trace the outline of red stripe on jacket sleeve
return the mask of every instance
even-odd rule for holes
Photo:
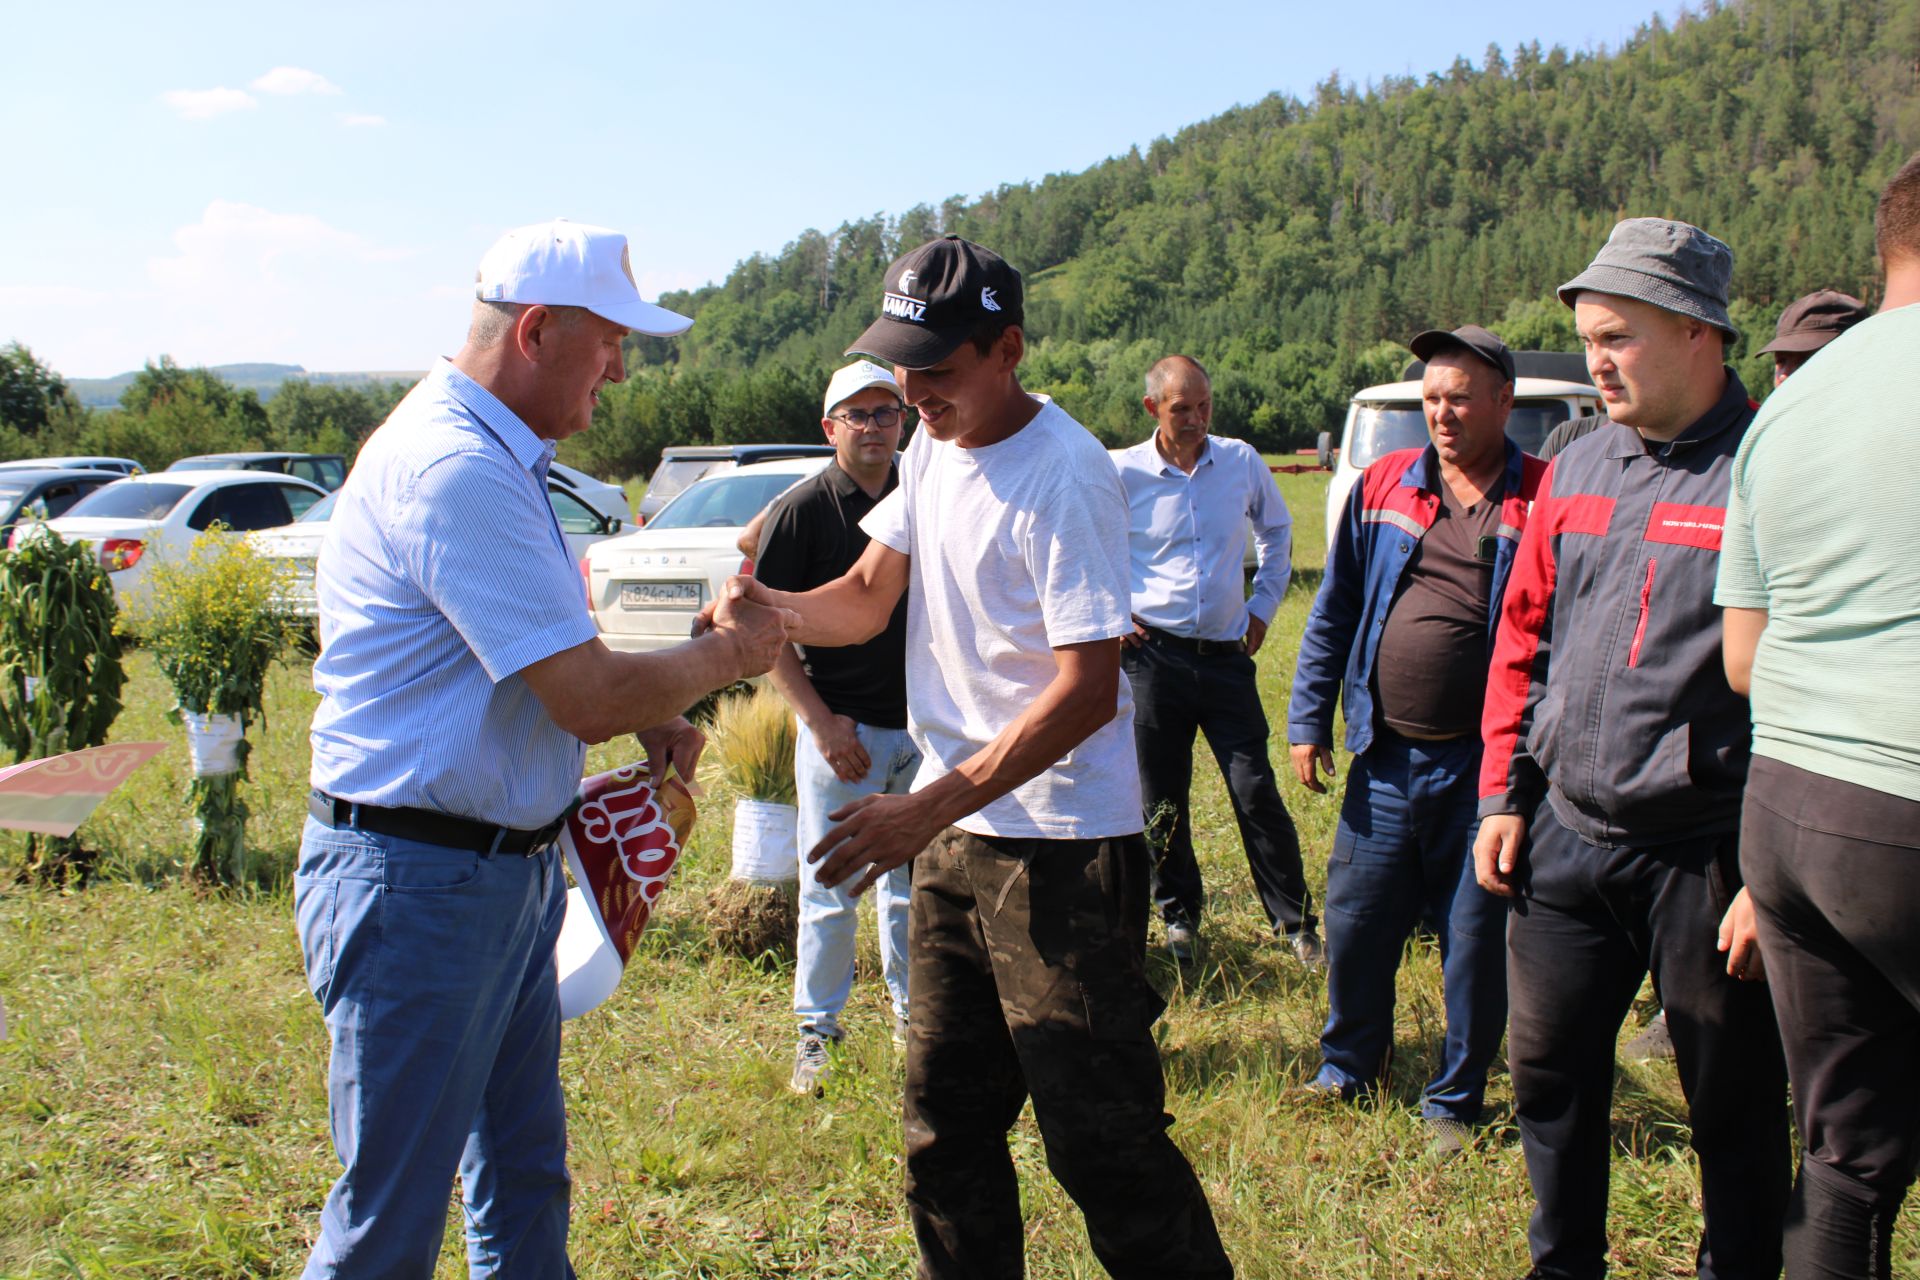
[[[1591,494],[1573,494],[1555,498],[1552,504],[1551,519],[1548,530],[1550,534],[1569,533],[1603,536],[1608,532],[1615,504],[1613,498]]]
[[[1553,547],[1554,537],[1564,518],[1552,493],[1553,469],[1550,464],[1541,482],[1540,493],[1521,538],[1505,590],[1483,708],[1482,731],[1484,747],[1478,794],[1482,799],[1509,794],[1512,764],[1526,720],[1536,658],[1551,606],[1557,570]]]

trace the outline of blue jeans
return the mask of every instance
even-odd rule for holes
[[[1321,1040],[1323,1060],[1317,1082],[1353,1095],[1373,1089],[1392,1045],[1396,973],[1408,937],[1423,918],[1439,930],[1447,1026],[1441,1066],[1423,1093],[1422,1115],[1474,1123],[1481,1109],[1488,1067],[1501,1042],[1507,1014],[1505,936],[1507,909],[1503,901],[1478,887],[1469,854],[1474,831],[1480,743],[1477,736],[1440,743],[1409,740],[1382,727],[1368,751],[1352,760],[1329,868],[1325,906],[1330,1016]]]
[[[797,935],[794,1010],[803,1030],[835,1038],[842,1034],[837,1020],[851,992],[857,932],[857,901],[848,893],[852,879],[832,888],[821,885],[805,855],[833,825],[826,815],[852,800],[872,793],[906,794],[922,760],[907,731],[857,724],[857,735],[871,762],[867,775],[855,783],[841,782],[820,752],[811,731],[802,722],[798,729],[795,763],[800,869],[800,911]],[[908,1006],[907,951],[911,869],[907,863],[883,875],[873,887],[883,974],[895,1013],[904,1020]]]
[[[295,910],[309,984],[322,1007],[330,1035],[329,1101],[333,1142],[344,1169],[327,1198],[304,1277],[432,1277],[443,1236],[448,1196],[455,1172],[461,1179],[470,1273],[473,1277],[573,1276],[565,1254],[569,1198],[563,1097],[558,1072],[560,1024],[554,951],[564,912],[565,888],[558,854],[491,856],[322,824],[308,818],[295,883]]]

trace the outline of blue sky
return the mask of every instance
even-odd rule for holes
[[[318,370],[415,370],[458,346],[477,258],[504,228],[558,215],[617,227],[633,237],[632,261],[647,293],[720,279],[741,257],[778,249],[800,231],[1084,166],[1275,90],[1305,95],[1334,68],[1353,81],[1445,68],[1460,53],[1478,63],[1488,42],[1615,46],[1654,11],[1504,0],[1313,3],[982,3],[969,6],[761,4],[283,4],[13,5],[0,55],[0,113],[9,141],[7,197],[0,201],[0,340],[17,339],[68,376],[109,376],[167,352],[183,363],[290,362]]]

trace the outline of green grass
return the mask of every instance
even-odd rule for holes
[[[75,894],[11,886],[0,892],[0,987],[14,1024],[0,1051],[0,1277],[216,1277],[297,1275],[335,1168],[325,1120],[325,1030],[304,982],[287,886],[304,809],[307,722],[315,700],[301,671],[275,671],[248,789],[259,884],[238,895],[200,894],[173,879],[186,850],[185,750],[151,661],[136,653],[119,739],[160,738],[171,744],[81,830],[102,855],[103,881]],[[621,990],[602,1010],[568,1026],[562,1062],[570,1105],[576,1266],[591,1277],[899,1276],[911,1271],[912,1249],[899,1192],[899,1063],[890,1047],[872,936],[863,936],[849,1043],[823,1100],[795,1098],[783,1087],[791,1059],[790,970],[769,973],[713,953],[703,937],[698,904],[728,864],[729,812],[715,796]],[[1465,1161],[1431,1164],[1413,1106],[1434,1060],[1442,1013],[1437,955],[1415,943],[1403,968],[1394,1072],[1377,1107],[1331,1106],[1307,1095],[1326,991],[1267,942],[1218,775],[1208,763],[1197,770],[1195,827],[1211,904],[1202,966],[1184,983],[1158,952],[1151,972],[1171,1002],[1160,1026],[1177,1139],[1196,1164],[1242,1277],[1504,1277],[1523,1273],[1529,1196],[1503,1066],[1495,1067],[1488,1133]],[[1625,1068],[1617,1108],[1613,1193],[1616,1276],[1647,1278],[1690,1274],[1698,1200],[1681,1100],[1669,1065]],[[1025,1187],[1031,1273],[1043,1277],[1098,1277],[1077,1213],[1047,1174],[1030,1118],[1012,1136]],[[1298,575],[1259,661],[1263,700],[1277,723],[1320,560],[1324,476],[1282,478],[1296,521]],[[1323,881],[1335,802],[1287,785],[1316,887]],[[1920,1238],[1909,1215],[1896,1240],[1896,1270],[1920,1267]],[[466,1274],[453,1219],[439,1275]],[[629,745],[595,750],[596,768],[632,754]],[[0,862],[18,862],[21,840],[0,836]]]

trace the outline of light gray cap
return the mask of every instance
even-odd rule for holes
[[[1722,330],[1732,342],[1740,337],[1727,312],[1733,257],[1727,244],[1687,222],[1649,217],[1623,220],[1615,225],[1605,245],[1586,269],[1558,289],[1559,299],[1571,308],[1580,292],[1593,291],[1636,299],[1680,315],[1691,317]]]

